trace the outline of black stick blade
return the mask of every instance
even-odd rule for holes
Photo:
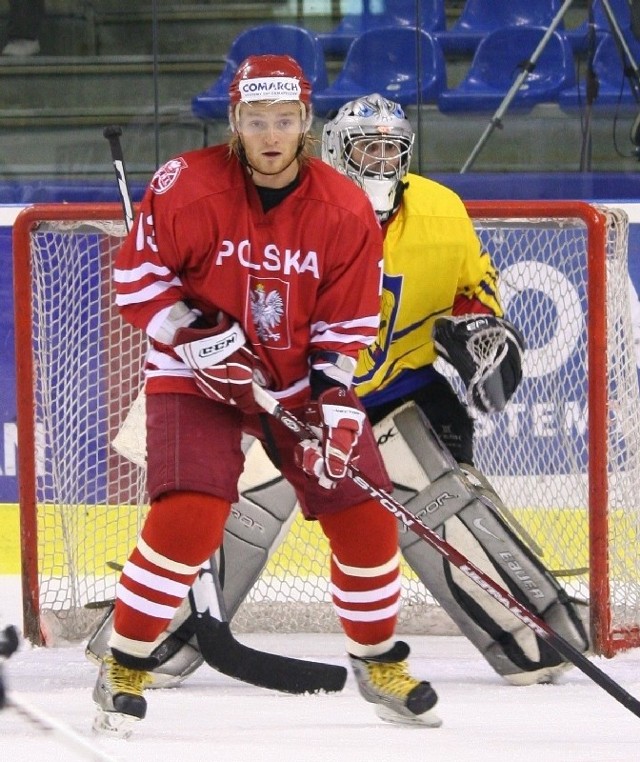
[[[197,633],[198,646],[206,663],[223,674],[256,686],[292,694],[298,694],[341,691],[346,683],[347,671],[344,667],[317,662],[302,660],[252,649],[236,640],[227,623],[209,617],[199,618]]]

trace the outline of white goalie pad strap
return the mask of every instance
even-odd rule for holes
[[[423,414],[413,403],[409,403],[378,423],[374,428],[384,461],[394,485],[394,496],[425,524],[443,536],[470,561],[544,619],[553,618],[555,630],[582,652],[588,647],[587,637],[574,605],[566,600],[558,583],[510,529],[486,496],[486,488],[481,492],[472,484],[438,438]],[[481,652],[496,671],[514,682],[527,682],[527,676],[563,665],[560,657],[536,638],[533,632],[465,575],[454,568],[435,550],[415,534],[400,525],[400,546],[406,561],[459,628]]]

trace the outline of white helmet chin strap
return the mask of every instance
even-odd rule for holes
[[[362,186],[369,198],[376,213],[382,220],[392,212],[396,194],[396,188],[398,183],[398,179],[387,180],[383,180],[375,178],[358,177],[358,181]]]

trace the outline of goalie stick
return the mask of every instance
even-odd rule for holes
[[[194,630],[204,660],[210,666],[223,674],[260,687],[293,694],[342,691],[346,682],[347,670],[342,666],[296,659],[291,657],[259,651],[242,644],[234,637],[227,619],[221,589],[216,572],[209,563],[201,572],[201,582],[203,577],[208,593],[197,602],[192,590],[189,594],[193,615],[183,625],[187,642]],[[124,212],[126,230],[130,231],[133,224],[133,211],[120,140],[122,129],[118,126],[106,126],[102,132],[109,143],[120,196]]]
[[[409,529],[422,539],[529,628],[541,639],[581,671],[633,714],[640,717],[640,702],[557,633],[535,614],[525,607],[513,596],[434,531],[430,529],[385,490],[374,485],[353,465],[348,466],[348,477],[368,495],[389,511]],[[253,389],[256,402],[268,413],[278,420],[301,440],[317,439],[315,433],[304,423],[280,405],[269,393],[254,382]]]

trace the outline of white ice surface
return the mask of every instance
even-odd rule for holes
[[[377,719],[371,706],[361,700],[351,675],[342,694],[292,697],[242,684],[203,667],[181,688],[148,692],[149,712],[128,741],[93,736],[91,729],[93,710],[91,696],[96,670],[84,657],[82,646],[52,649],[23,647],[3,665],[9,695],[29,702],[116,760],[138,762],[450,762],[495,762],[506,760],[521,762],[635,762],[640,759],[640,720],[577,669],[569,671],[558,686],[511,687],[502,682],[470,644],[461,637],[410,637],[412,673],[430,680],[440,695],[439,712],[445,724],[439,729],[388,726]],[[50,734],[41,732],[10,708],[0,713],[0,762],[41,762],[92,759],[86,752],[73,749]],[[275,652],[347,665],[340,635],[246,635],[239,638],[249,645]],[[597,659],[596,664],[634,696],[640,697],[640,649],[610,659]],[[18,579],[0,576],[0,623],[21,623]]]

